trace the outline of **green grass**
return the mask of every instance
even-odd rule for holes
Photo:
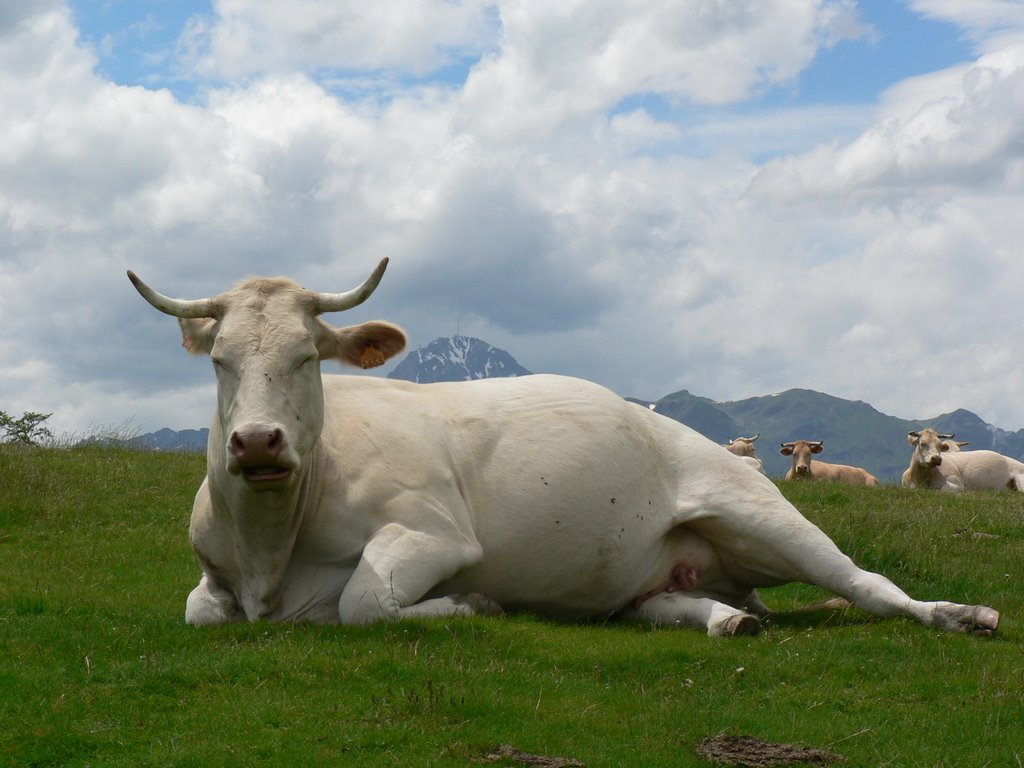
[[[1024,764],[1024,661],[1021,617],[1024,613],[1024,495],[973,492],[957,497],[894,488],[864,489],[782,482],[783,492],[863,566],[884,572],[916,597],[985,603],[1004,611],[1000,632],[990,640],[941,633],[904,620],[878,620],[855,610],[778,615],[754,638],[711,639],[696,631],[656,630],[625,624],[563,625],[524,616],[424,621],[365,627],[254,624],[199,630],[183,625],[184,599],[199,577],[186,537],[191,498],[204,472],[203,457],[100,449],[44,450],[1,446],[0,451],[0,766],[201,766],[220,765],[469,766],[502,742],[531,753],[575,758],[591,766],[709,766],[694,750],[703,737],[723,733],[831,749],[853,766],[1016,766]],[[762,593],[768,605],[784,610],[825,596],[811,586],[791,585]]]

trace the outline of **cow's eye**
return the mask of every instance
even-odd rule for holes
[[[230,367],[220,358],[210,357],[215,371],[219,374],[225,374],[233,376],[235,374]]]

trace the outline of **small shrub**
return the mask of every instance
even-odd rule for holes
[[[53,415],[52,413],[46,414],[35,412],[26,412],[19,418],[15,419],[4,411],[0,411],[0,442],[13,443],[23,445],[38,445],[42,442],[52,438],[52,432],[42,424]]]

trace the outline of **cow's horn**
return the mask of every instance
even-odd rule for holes
[[[314,293],[316,313],[335,312],[350,309],[362,303],[373,293],[380,281],[388,264],[388,258],[384,257],[379,263],[367,280],[359,287],[343,293]]]
[[[951,439],[955,438],[955,434],[938,434],[937,436],[941,439]]]
[[[792,447],[796,444],[793,442],[782,442],[784,443],[780,443],[781,447]]]
[[[919,438],[921,436],[919,431],[910,431],[909,433],[908,431],[908,436]]]
[[[221,309],[217,301],[209,298],[196,300],[175,299],[163,295],[149,287],[132,271],[128,270],[127,275],[136,289],[145,300],[155,308],[167,314],[181,318],[219,317]]]
[[[760,434],[759,432],[752,437],[748,438],[749,441],[752,442],[756,441],[759,438]]]

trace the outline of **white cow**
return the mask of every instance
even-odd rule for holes
[[[902,486],[908,487],[935,488],[952,492],[967,490],[999,490],[1008,488],[1024,491],[1024,463],[990,450],[959,451],[951,448],[955,435],[938,433],[932,428],[908,432],[908,441],[914,448],[908,469],[902,474]]]
[[[376,377],[320,376],[320,361],[332,358],[365,366],[379,365],[402,349],[406,338],[398,327],[378,321],[335,329],[317,316],[357,305],[373,291],[384,271],[386,259],[363,285],[345,294],[310,293],[285,278],[252,279],[212,299],[182,300],[162,296],[128,273],[137,290],[157,309],[180,318],[185,348],[212,355],[219,397],[209,439],[208,473],[196,496],[189,535],[204,574],[186,602],[185,621],[197,625],[261,619],[354,623],[409,617],[437,617],[522,609],[560,618],[630,617],[657,624],[701,627],[712,635],[748,634],[760,630],[758,587],[798,580],[821,586],[878,615],[906,615],[932,627],[989,635],[997,628],[999,613],[989,607],[913,600],[884,577],[862,570],[784,499],[774,484],[694,431],[587,381],[551,375],[424,385]]]

